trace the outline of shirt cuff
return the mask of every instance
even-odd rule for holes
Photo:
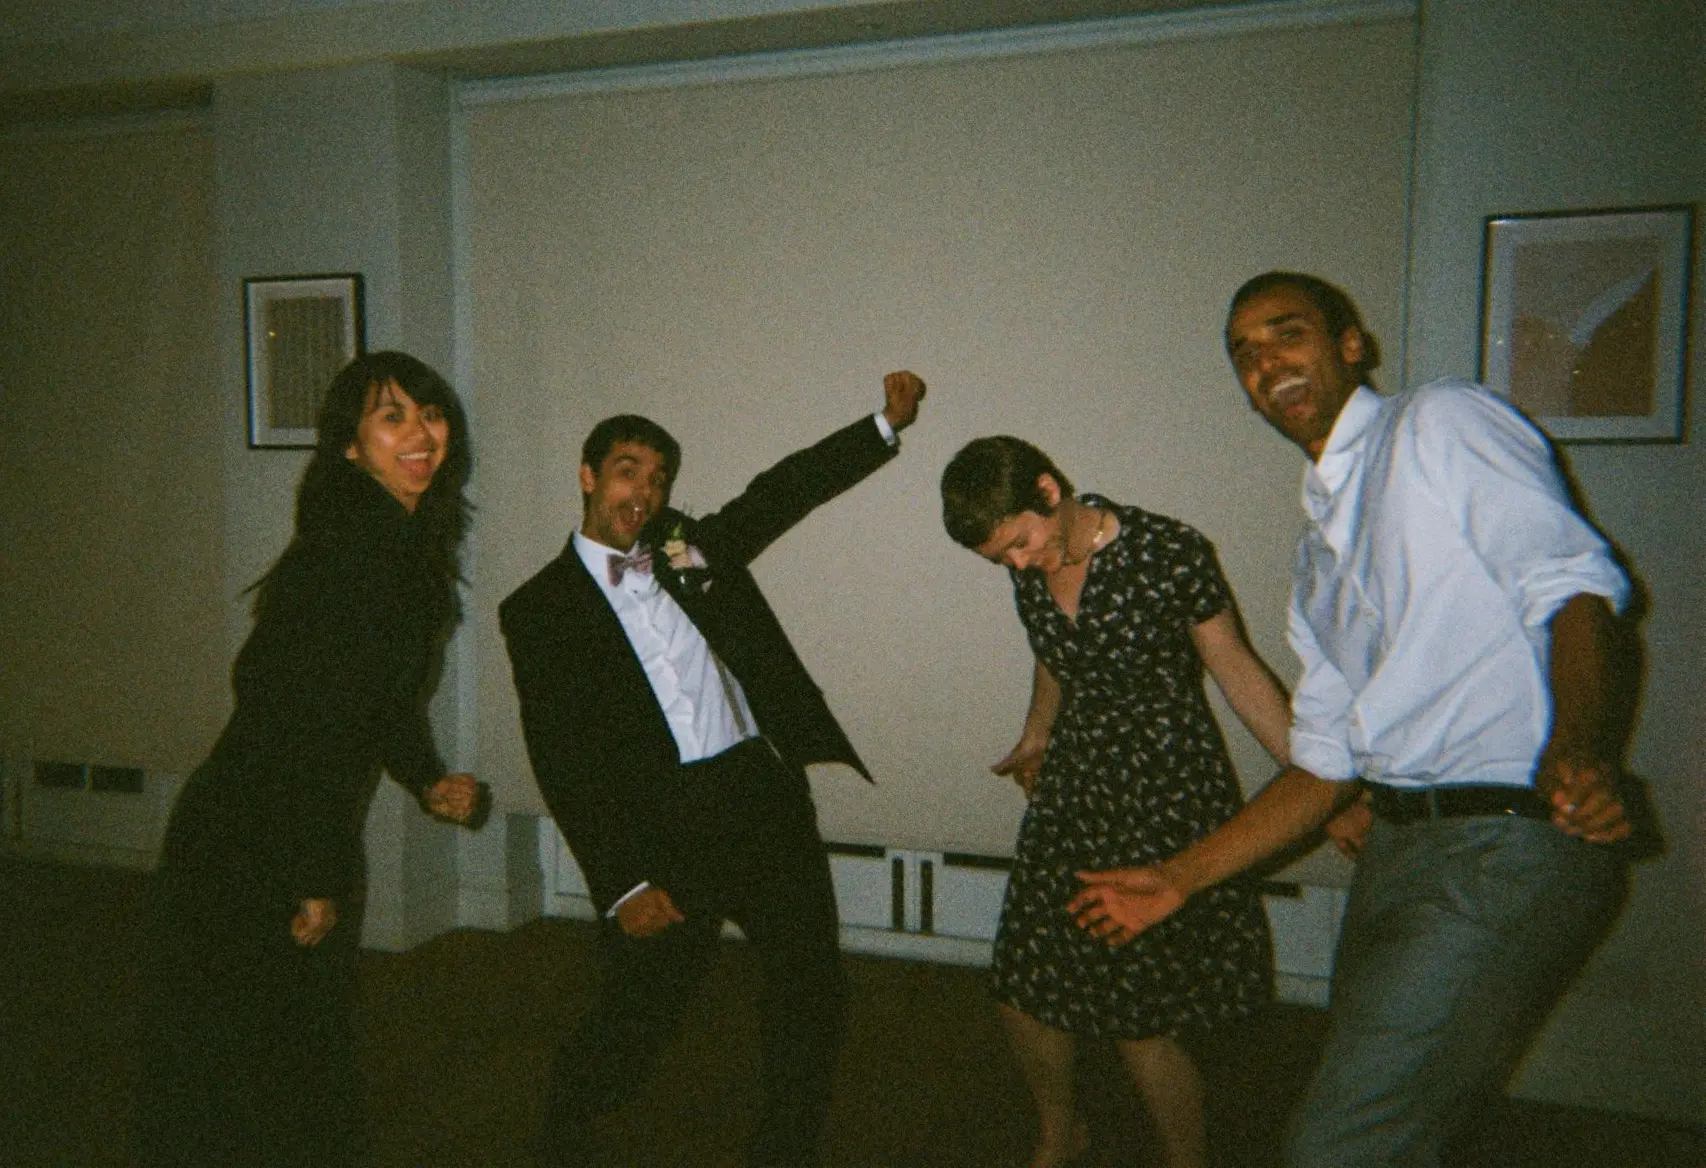
[[[1355,758],[1345,745],[1328,737],[1309,733],[1294,726],[1289,736],[1290,760],[1292,765],[1309,772],[1322,779],[1332,781],[1347,781],[1359,777]]]
[[[886,443],[892,448],[896,448],[900,445],[898,435],[888,420],[883,411],[879,410],[873,416],[875,422]]]
[[[1536,630],[1547,624],[1570,599],[1579,593],[1603,597],[1614,612],[1621,614],[1627,607],[1631,589],[1627,576],[1608,557],[1590,554],[1576,557],[1563,565],[1547,579],[1524,583],[1524,625]]]

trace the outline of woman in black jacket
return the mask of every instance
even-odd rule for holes
[[[425,699],[438,657],[457,616],[457,554],[469,513],[463,493],[470,462],[465,416],[451,387],[433,370],[405,353],[381,352],[357,358],[334,378],[318,421],[318,444],[298,490],[294,539],[255,588],[254,626],[233,667],[236,708],[207,761],[193,773],[174,808],[151,893],[142,1019],[143,1049],[136,1130],[141,1165],[274,1165],[295,1168],[356,1163],[362,1125],[352,1023],[358,916],[350,900],[362,884],[362,826],[381,766],[436,818],[465,824],[473,818],[481,790],[471,775],[444,773],[426,721]]]

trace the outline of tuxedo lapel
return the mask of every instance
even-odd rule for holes
[[[686,595],[690,590],[683,588],[678,574],[670,567],[669,558],[662,546],[647,542],[647,546],[651,553],[652,561],[652,573],[659,586],[680,605],[691,614],[694,599]]]
[[[564,599],[577,619],[597,631],[588,638],[611,644],[619,641],[626,646],[627,638],[621,624],[600,585],[594,578],[572,542],[561,557],[565,587]]]
[[[600,686],[608,690],[618,716],[630,724],[655,717],[661,724],[663,716],[634,647],[603,590],[571,543],[561,558],[564,587],[560,597],[567,611],[563,627],[580,631],[568,647],[571,659],[564,662],[565,667],[582,671],[600,679]]]

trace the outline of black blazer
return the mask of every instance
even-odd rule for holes
[[[251,633],[232,666],[236,708],[209,757],[190,777],[174,808],[162,847],[162,870],[208,874],[235,894],[260,894],[289,906],[306,897],[346,897],[362,870],[362,827],[379,765],[417,798],[445,773],[427,724],[426,689],[455,606],[449,582],[434,568],[408,513],[367,473],[338,459],[323,497],[312,497],[302,507],[295,540],[278,562]]]
[[[505,599],[498,610],[517,688],[523,732],[541,794],[588,881],[594,903],[602,913],[626,891],[647,880],[667,889],[678,869],[671,818],[680,754],[645,674],[614,611],[570,541],[564,552]],[[667,508],[648,524],[640,540],[658,551],[659,583],[671,592],[742,686],[758,725],[790,765],[839,761],[870,777],[747,569],[751,560],[813,509],[851,487],[885,463],[894,453],[872,418],[865,418],[762,472],[722,510],[696,520]],[[709,564],[709,587],[681,582],[665,569],[661,546],[679,528]]]

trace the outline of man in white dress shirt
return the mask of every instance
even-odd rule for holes
[[[1301,839],[1366,791],[1372,816],[1342,928],[1324,1058],[1289,1134],[1288,1163],[1298,1168],[1433,1166],[1486,1090],[1499,1086],[1528,1038],[1615,918],[1625,896],[1624,860],[1613,844],[1630,834],[1619,797],[1616,735],[1610,722],[1609,638],[1630,586],[1604,540],[1573,507],[1546,440],[1509,402],[1472,383],[1447,379],[1384,398],[1365,384],[1376,353],[1348,296],[1318,277],[1275,271],[1248,281],[1232,298],[1225,334],[1228,355],[1254,410],[1309,456],[1302,498],[1308,519],[1296,556],[1288,635],[1305,668],[1293,701],[1292,764],[1223,829],[1157,867],[1090,874],[1073,907],[1084,927],[1118,945],[1168,914],[1191,895]]]

